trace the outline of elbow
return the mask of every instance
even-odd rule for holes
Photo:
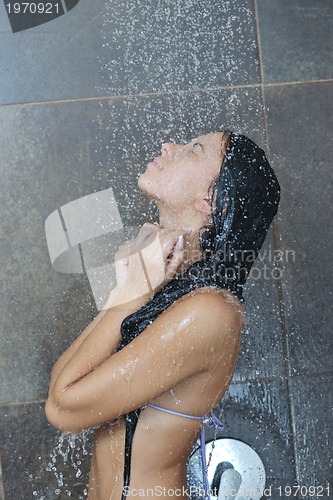
[[[63,430],[60,417],[60,411],[59,407],[57,407],[50,397],[49,397],[46,402],[45,407],[45,414],[48,421],[52,426],[61,431]]]
[[[103,420],[101,411],[97,411],[95,407],[95,402],[93,402],[93,406],[80,398],[77,393],[72,391],[70,387],[69,387],[64,390],[59,389],[57,382],[51,389],[45,405],[45,412],[48,422],[55,428],[63,433],[74,434],[80,433],[84,430],[94,427],[109,420],[110,418]]]
[[[69,411],[63,410],[49,397],[46,402],[45,407],[45,414],[47,419],[50,424],[58,430],[63,433],[70,434],[75,434],[81,432],[83,429],[80,427],[74,425],[72,416]]]
[[[62,417],[62,413],[60,409],[50,397],[49,397],[46,402],[45,407],[45,414],[47,419],[50,424],[58,430],[62,432],[66,432],[67,430],[64,425],[63,419]]]

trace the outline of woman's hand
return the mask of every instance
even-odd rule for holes
[[[172,279],[183,260],[184,254],[184,240],[185,231],[181,230],[162,229],[158,225],[150,223],[145,223],[141,228],[136,238],[127,242],[119,248],[115,256],[115,262],[117,282],[117,287],[125,289],[129,300],[140,297],[144,297],[149,298]]]
[[[119,247],[114,257],[115,270],[116,274],[117,288],[122,288],[126,280],[128,273],[129,261],[129,257],[131,252],[131,248],[134,240],[129,240]]]

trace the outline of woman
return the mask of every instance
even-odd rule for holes
[[[186,473],[187,461],[202,425],[202,419],[221,399],[231,381],[236,365],[244,322],[242,290],[252,264],[264,240],[279,203],[279,184],[261,149],[246,137],[226,131],[213,133],[197,138],[185,145],[162,144],[162,155],[150,162],[138,181],[140,189],[156,202],[159,212],[159,224],[144,223],[136,239],[121,247],[116,257],[117,284],[104,309],[58,360],[52,371],[46,414],[51,424],[65,432],[78,432],[85,428],[96,427],[89,485],[89,500],[102,500],[140,497],[159,498],[188,498],[186,487]]]

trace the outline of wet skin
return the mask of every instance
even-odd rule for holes
[[[89,485],[89,500],[121,499],[123,485],[125,414],[148,403],[191,415],[204,415],[218,403],[230,384],[236,366],[244,321],[243,309],[238,299],[227,291],[209,287],[202,288],[183,296],[163,312],[153,323],[125,348],[113,354],[120,340],[120,326],[123,319],[137,310],[150,299],[151,294],[168,282],[181,266],[188,267],[199,255],[198,230],[211,216],[208,194],[209,188],[221,165],[221,132],[199,137],[186,145],[162,145],[162,154],[139,179],[139,187],[158,204],[160,216],[160,225],[147,224],[143,227],[132,245],[156,241],[158,236],[160,255],[149,243],[145,249],[144,260],[149,272],[149,287],[141,263],[134,254],[121,262],[122,280],[112,292],[105,308],[83,332],[57,362],[52,371],[46,414],[51,424],[64,432],[77,432],[96,425],[102,425],[96,430]],[[137,498],[139,493],[156,487],[169,489],[186,488],[186,463],[200,428],[200,422],[159,412],[148,407],[141,411],[133,441],[130,492],[127,498]],[[184,235],[185,243],[183,248],[176,242]],[[164,496],[156,495],[156,498],[170,498],[170,493]],[[180,186],[186,180],[186,190]],[[147,497],[154,498],[150,492]]]
[[[158,384],[165,387],[172,385],[172,389],[168,389],[150,402],[162,407],[194,415],[203,415],[219,402],[231,380],[237,361],[243,323],[242,309],[237,299],[228,292],[206,288],[198,290],[182,298],[158,318],[144,333],[146,337],[142,349],[150,350],[145,367],[147,371],[142,377],[142,383],[147,382],[152,385]],[[132,450],[130,489],[150,491],[156,487],[169,489],[186,488],[186,463],[198,436],[200,422],[162,413],[148,407],[141,412],[135,433]],[[123,481],[125,425],[122,416],[119,420],[103,427],[96,432],[89,488],[89,500],[105,500],[109,498],[120,499]],[[174,379],[180,382],[170,382],[170,371],[180,370]],[[152,344],[148,338],[155,335],[164,341]],[[164,357],[169,358],[165,364],[158,360]],[[170,495],[160,496],[155,498],[169,498]],[[147,498],[154,498],[150,492]],[[155,381],[150,383],[149,377]],[[127,497],[134,498],[135,494]]]

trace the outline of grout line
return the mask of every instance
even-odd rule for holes
[[[279,272],[279,277],[276,281],[278,286],[277,291],[278,291],[279,311],[280,315],[281,331],[282,335],[284,352],[286,377],[291,377],[291,371],[289,351],[289,343],[287,333],[286,313],[284,304],[285,304],[282,279],[283,274],[283,270],[280,260],[274,263]],[[273,222],[273,229],[274,245],[276,250],[281,250],[279,243],[279,233],[280,235],[279,224],[275,218]]]
[[[3,479],[2,466],[2,457],[0,453],[0,500],[5,500],[4,489]]]
[[[279,310],[282,340],[283,344],[285,377],[286,381],[287,389],[288,409],[290,425],[290,438],[292,447],[293,469],[293,476],[296,484],[297,482],[297,451],[294,427],[294,422],[292,408],[292,400],[289,374],[291,373],[290,366],[290,361],[288,339],[287,335],[286,318],[283,294],[281,264],[278,262],[275,264],[279,272],[279,278],[277,281],[277,287]],[[261,47],[258,10],[257,0],[254,0],[254,6],[258,44],[259,61],[260,69],[260,77],[262,85],[261,89],[262,93],[262,99],[265,141],[269,153],[270,149],[269,144],[269,140],[267,114],[264,79],[263,62]],[[275,216],[273,223],[274,246],[276,250],[280,249],[279,238],[279,227]]]
[[[333,375],[333,370],[328,370],[330,371],[312,373],[312,372],[296,374],[292,375],[277,375],[265,377],[248,378],[241,380],[235,380],[230,384],[245,384],[249,382],[262,382],[279,381],[297,379],[306,377],[307,378],[316,378],[329,375]]]
[[[257,4],[257,0],[253,0],[255,19],[256,32],[258,49],[259,68],[260,74],[261,90],[262,110],[263,120],[264,132],[265,144],[268,150],[269,149],[268,142],[267,120],[266,119],[266,106],[264,89],[264,85],[263,62],[261,48],[261,43],[259,25],[258,11]]]
[[[17,107],[23,107],[43,105],[58,104],[63,104],[81,102],[98,101],[108,99],[112,100],[121,99],[128,97],[128,94],[123,96],[106,96],[96,97],[78,98],[58,100],[40,101],[36,101],[24,103],[18,103],[0,104],[0,108]]]
[[[284,364],[286,376],[285,377],[287,385],[287,390],[288,408],[290,427],[290,438],[292,451],[293,469],[293,474],[295,482],[295,485],[298,485],[297,462],[297,449],[295,435],[295,430],[291,390],[291,378],[294,378],[291,374],[290,354],[289,345],[289,340],[287,334],[287,329],[286,314],[282,280],[283,272],[281,263],[278,260],[275,265],[279,272],[279,277],[277,280],[277,289],[282,340],[283,344],[284,360]],[[275,216],[273,223],[273,230],[274,246],[276,250],[280,250],[279,234],[280,234],[279,224]],[[267,110],[265,105],[265,127],[267,138],[268,152],[269,150],[269,140],[267,124]],[[302,500],[299,496],[299,492],[297,492],[297,499]],[[263,88],[263,95],[265,91]]]
[[[260,78],[262,83],[261,87],[262,93],[263,121],[264,126],[265,142],[269,153],[269,141],[267,117],[267,111],[265,93],[265,87],[263,83],[263,62],[261,49],[261,45],[258,10],[257,0],[253,0],[254,4],[255,19],[258,44],[259,63],[260,71]],[[288,362],[288,366],[284,366],[286,370],[285,377],[290,373],[289,364],[289,353],[286,332],[286,326],[283,296],[282,285],[282,281],[280,277],[277,281],[278,285],[278,297],[280,314],[281,330],[283,341],[285,358]],[[278,224],[275,217],[273,221],[273,225],[274,245],[275,249],[279,249],[278,228],[279,230]],[[276,263],[279,272],[279,276],[282,276],[280,261]]]
[[[13,401],[1,402],[0,405],[0,409],[1,407],[12,406],[26,405],[33,404],[44,404],[46,403],[46,399],[42,399],[44,400],[39,400],[21,401]]]
[[[333,82],[333,79],[323,79],[319,80],[311,80],[287,82],[267,83],[237,85],[216,87],[200,89],[194,89],[167,91],[158,93],[154,92],[117,95],[103,96],[97,96],[93,97],[65,99],[42,101],[36,101],[24,103],[16,103],[0,104],[0,108],[6,108],[36,106],[44,105],[61,104],[99,101],[110,100],[119,100],[137,97],[151,97],[171,95],[180,93],[184,94],[202,92],[216,92],[224,90],[248,89],[276,87],[281,87],[293,85],[315,84],[320,83],[328,83]]]
[[[259,64],[260,76],[261,85],[262,87],[264,83],[263,72],[263,61],[261,49],[261,42],[259,24],[258,9],[257,4],[257,0],[253,0],[254,9],[255,21],[256,32],[258,49]]]
[[[184,94],[190,93],[205,92],[217,91],[224,90],[245,89],[250,88],[256,88],[260,87],[260,84],[243,84],[245,85],[224,86],[207,88],[201,89],[202,88],[194,89],[187,89],[185,90],[181,89],[156,93],[156,92],[141,93],[125,94],[120,95],[100,96],[82,98],[70,99],[56,100],[42,101],[38,101],[23,103],[16,103],[0,104],[0,108],[11,107],[16,107],[40,105],[61,104],[71,103],[78,102],[95,101],[108,100],[119,100],[131,98],[144,97],[152,97],[170,95],[181,93]]]
[[[300,375],[291,375],[291,368],[289,350],[289,340],[287,335],[286,316],[282,279],[282,267],[279,261],[275,263],[280,275],[279,279],[277,280],[279,308],[281,327],[281,331],[283,343],[283,347],[285,362],[286,379],[287,387],[288,409],[290,425],[290,438],[293,462],[293,473],[296,487],[298,484],[298,467],[297,452],[298,448],[296,443],[295,432],[295,422],[293,410],[293,402],[291,392],[291,381],[294,377],[299,379]],[[279,227],[278,223],[275,219],[273,223],[274,233],[274,244],[276,249],[280,249],[279,244]],[[301,500],[300,494],[297,490],[297,500]]]
[[[333,82],[333,78],[329,78],[327,79],[309,80],[297,81],[285,82],[267,83],[263,85],[266,87],[286,86],[291,85],[296,85],[311,84],[311,83],[315,84],[320,83]]]
[[[300,486],[298,480],[298,464],[297,455],[298,447],[296,441],[296,436],[295,438],[296,430],[295,421],[293,411],[293,403],[291,393],[291,383],[290,385],[291,380],[289,377],[287,380],[288,400],[288,404],[290,419],[291,442],[293,461],[293,470],[295,482],[295,486]],[[300,496],[300,492],[297,490],[297,499],[302,500]]]

